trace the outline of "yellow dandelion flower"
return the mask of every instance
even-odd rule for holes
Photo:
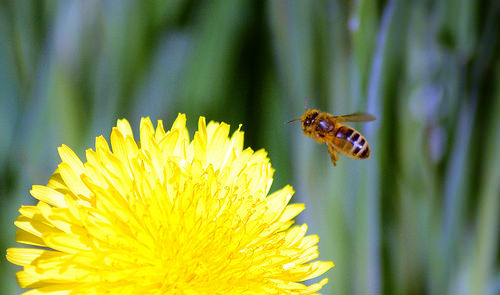
[[[293,218],[305,208],[300,204],[287,205],[294,191],[290,186],[268,195],[274,173],[264,150],[243,149],[243,132],[238,129],[229,138],[229,124],[210,122],[207,126],[203,117],[199,119],[198,130],[190,142],[185,115],[179,114],[170,131],[165,132],[161,120],[155,130],[149,119],[142,119],[140,126],[140,146],[135,142],[131,128],[127,120],[119,120],[110,137],[112,150],[102,136],[96,138],[95,150],[86,150],[87,162],[83,163],[65,144],[58,149],[62,161],[46,186],[34,185],[30,193],[40,202],[35,206],[22,206],[15,224],[19,229],[16,235],[17,242],[40,247],[36,248],[12,248],[7,250],[7,260],[24,268],[16,274],[20,287],[32,289],[23,294],[294,294],[315,294],[328,280],[307,286],[299,282],[320,276],[334,265],[330,262],[312,261],[318,257],[317,243],[319,238],[313,235],[306,236],[307,225],[293,226]]]

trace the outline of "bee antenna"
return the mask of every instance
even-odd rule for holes
[[[307,96],[305,96],[304,99],[304,110],[307,111]]]
[[[299,118],[295,118],[288,121],[283,124],[287,124],[295,121],[301,120],[300,116]]]

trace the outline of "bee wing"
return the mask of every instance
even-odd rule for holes
[[[372,115],[367,113],[352,113],[354,114],[350,114],[341,116],[334,116],[334,119],[341,122],[360,122],[373,121],[376,119],[375,116]]]

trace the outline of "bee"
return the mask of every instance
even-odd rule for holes
[[[338,153],[342,154],[355,159],[365,159],[370,157],[370,148],[366,139],[358,131],[353,128],[343,124],[340,122],[358,122],[375,121],[375,116],[365,113],[356,113],[340,116],[334,116],[328,113],[313,109],[309,109],[300,117],[289,121],[286,123],[301,120],[303,133],[307,136],[311,137],[317,142],[321,144],[326,143],[331,160],[335,167],[338,159]]]

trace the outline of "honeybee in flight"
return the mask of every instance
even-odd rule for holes
[[[338,159],[338,153],[342,154],[355,159],[365,159],[370,157],[370,149],[365,137],[353,128],[343,124],[340,122],[358,122],[375,121],[375,116],[365,113],[357,113],[340,116],[334,116],[328,113],[313,109],[309,109],[300,117],[289,121],[286,123],[301,120],[303,133],[307,136],[311,136],[317,143],[326,143],[334,167]]]

